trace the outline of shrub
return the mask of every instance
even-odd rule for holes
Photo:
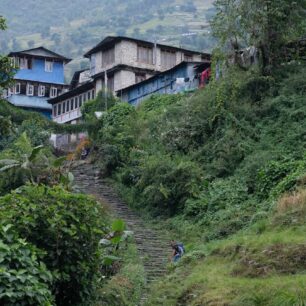
[[[146,158],[139,166],[140,177],[135,187],[141,196],[141,199],[139,204],[145,206],[154,211],[158,211],[161,213],[166,213],[174,214],[180,212],[184,209],[185,205],[187,199],[196,197],[199,193],[199,187],[202,179],[200,170],[193,162],[176,157],[172,157],[165,155],[159,155]]]
[[[51,306],[53,303],[53,297],[50,290],[52,281],[52,275],[47,269],[43,262],[39,261],[38,256],[40,253],[34,246],[26,242],[25,240],[18,237],[11,224],[7,224],[6,226],[0,225],[0,305],[11,306],[15,305],[32,306],[38,305],[45,306]]]
[[[86,302],[88,306],[93,296],[100,263],[99,241],[105,229],[105,222],[99,204],[94,200],[85,196],[70,194],[59,187],[49,188],[45,186],[34,186],[28,185],[0,199],[0,220],[8,220],[15,225],[16,230],[20,236],[45,252],[43,260],[47,267],[55,276],[53,292],[56,298],[57,305],[78,305]]]

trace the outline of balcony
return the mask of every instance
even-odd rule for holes
[[[75,110],[62,114],[58,116],[53,116],[53,121],[57,123],[62,124],[75,120],[79,118],[81,118],[82,115],[80,109],[75,109]]]

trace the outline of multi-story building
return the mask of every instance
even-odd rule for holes
[[[105,88],[120,95],[120,90],[145,80],[156,74],[170,69],[184,61],[187,62],[200,62],[210,60],[210,55],[206,53],[198,52],[151,42],[141,40],[132,38],[122,37],[113,37],[109,36],[84,55],[90,59],[91,69],[91,76],[94,80],[96,93]]]
[[[90,99],[93,99],[101,90],[113,93],[122,99],[123,89],[151,78],[155,75],[168,70],[178,65],[183,62],[202,62],[206,63],[210,62],[210,54],[188,50],[176,47],[163,45],[137,39],[124,37],[108,37],[84,55],[90,60],[90,71],[80,71],[75,74],[71,84],[69,92],[63,94],[57,97],[49,99],[49,103],[52,104],[53,110],[52,116],[53,120],[59,123],[65,123],[72,124],[78,122],[82,115],[80,109],[83,103]]]
[[[41,112],[48,117],[51,118],[52,106],[48,103],[48,99],[56,97],[68,90],[69,86],[65,85],[64,74],[64,65],[68,63],[70,59],[53,52],[43,47],[39,47],[32,49],[10,53],[9,56],[11,58],[13,67],[16,68],[16,73],[14,77],[15,83],[13,87],[6,90],[4,95],[7,100],[14,105],[22,108]]]

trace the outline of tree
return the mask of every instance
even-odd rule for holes
[[[5,19],[1,16],[0,17],[0,30],[5,30],[7,26],[6,25]]]
[[[263,73],[271,73],[272,69],[280,64],[285,44],[292,40],[299,39],[305,32],[305,24],[303,21],[306,15],[306,0],[293,1],[288,0],[216,0],[215,5],[217,12],[216,16],[212,21],[212,26],[214,34],[220,40],[220,44],[222,48],[230,47],[232,50],[237,51],[243,47],[252,45],[258,48],[261,54]]]
[[[11,63],[8,57],[0,55],[0,96],[2,93],[3,89],[9,87],[13,81],[14,72],[13,71]],[[0,31],[4,31],[6,28],[6,23],[5,19],[1,16],[0,17]]]

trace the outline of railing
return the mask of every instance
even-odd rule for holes
[[[57,122],[58,123],[66,123],[79,118],[82,116],[80,109],[76,109],[76,110],[71,111],[67,113],[62,114],[58,116],[53,117],[53,121]]]

